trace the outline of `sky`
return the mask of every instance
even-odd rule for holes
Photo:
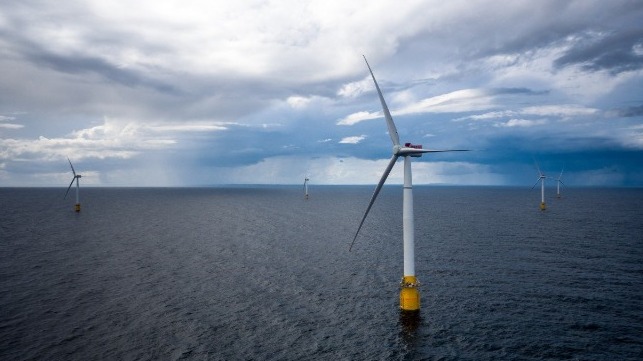
[[[4,2],[0,10],[0,186],[66,187],[72,179],[69,158],[86,186],[200,186],[234,184],[302,184],[307,175],[314,184],[377,184],[391,156],[392,147],[378,97],[363,56],[367,57],[395,121],[401,140],[432,149],[468,149],[472,152],[434,153],[413,160],[413,184],[491,185],[532,186],[538,178],[537,165],[548,177],[561,178],[567,186],[643,186],[643,1],[608,0],[472,1],[250,0],[234,1],[104,0],[65,1],[25,0]],[[402,166],[400,159],[386,183],[402,184]]]

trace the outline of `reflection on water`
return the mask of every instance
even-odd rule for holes
[[[422,320],[420,311],[408,311],[400,310],[399,320],[400,332],[400,342],[404,354],[408,357],[413,357],[416,353],[419,346],[421,332],[417,332]]]
[[[421,315],[420,311],[407,311],[401,310],[399,319],[402,332],[408,334],[414,334],[421,322]]]

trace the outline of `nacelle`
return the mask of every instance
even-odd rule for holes
[[[420,149],[422,149],[422,145],[415,145],[411,143],[406,143],[403,145],[407,148]],[[410,154],[411,157],[421,157],[422,155],[422,153],[417,153],[413,154]]]

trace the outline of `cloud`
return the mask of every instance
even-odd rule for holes
[[[353,82],[343,85],[337,93],[340,97],[349,98],[355,98],[365,93],[374,89],[374,86],[370,77],[368,77],[357,82]]]
[[[24,127],[25,126],[20,124],[6,123],[0,123],[0,128],[9,129],[19,129]]]
[[[310,103],[311,99],[299,96],[292,96],[287,99],[287,103],[293,108],[298,109],[304,108]]]
[[[594,108],[589,108],[577,105],[572,105],[565,104],[561,105],[547,105],[535,106],[523,108],[520,112],[520,114],[546,116],[573,117],[594,115],[594,114],[598,113],[598,110]]]
[[[521,119],[517,119],[513,118],[515,119],[511,119],[504,123],[499,123],[498,126],[507,127],[531,127],[545,124],[548,122],[544,119],[534,120]]]
[[[613,74],[617,74],[622,72],[639,70],[643,68],[643,55],[640,50],[643,45],[643,28],[639,28],[621,32],[589,32],[581,36],[577,37],[572,45],[565,53],[554,62],[554,66],[560,68],[573,65],[580,65],[584,70],[595,71],[605,70]]]
[[[380,118],[384,115],[380,112],[375,112],[359,111],[361,112],[354,113],[349,115],[341,119],[335,124],[340,125],[353,125],[366,120],[370,120]]]
[[[481,89],[463,89],[425,99],[413,104],[410,104],[397,111],[391,113],[401,115],[420,113],[446,113],[465,112],[493,108],[495,105],[491,95]]]
[[[493,96],[481,89],[464,89],[440,95],[407,104],[398,109],[391,110],[391,116],[397,116],[427,113],[446,113],[465,112],[478,110],[482,110],[494,107]],[[353,125],[366,120],[383,118],[383,112],[373,112],[361,111],[349,115],[341,119],[336,123],[339,125]],[[402,97],[399,99],[409,99],[409,97]]]
[[[344,1],[220,2],[197,0],[189,6],[171,0],[126,2],[89,0],[80,2],[54,3],[35,1],[4,3],[0,20],[0,131],[1,185],[15,185],[28,173],[47,174],[33,181],[47,186],[47,175],[56,175],[61,158],[72,154],[104,184],[208,184],[217,170],[254,169],[256,178],[272,176],[269,166],[292,155],[329,160],[325,172],[337,171],[335,159],[377,160],[390,154],[384,123],[366,121],[382,117],[379,101],[362,55],[366,55],[379,81],[401,136],[417,139],[429,134],[434,147],[485,148],[492,156],[467,154],[482,159],[493,169],[477,170],[510,178],[496,169],[537,148],[534,143],[546,143],[548,152],[641,150],[640,132],[643,48],[642,31],[643,4],[626,0],[540,1],[536,7],[528,1],[472,3],[465,1],[348,2]],[[615,169],[623,174],[643,174],[629,170],[642,166],[630,163]],[[507,151],[501,137],[509,138],[515,148]],[[637,183],[631,176],[614,182]],[[333,180],[332,174],[318,174],[319,178]],[[443,158],[455,163],[463,158]]]
[[[24,127],[24,125],[20,124],[10,123],[6,123],[4,122],[15,120],[15,117],[11,116],[6,116],[0,115],[0,128],[9,129],[20,129]]]
[[[36,139],[0,139],[0,159],[6,160],[17,159],[39,159],[45,161],[57,160],[71,155],[79,159],[94,158],[99,159],[114,158],[129,159],[147,150],[157,150],[176,145],[181,139],[180,133],[193,133],[214,132],[226,130],[226,126],[216,122],[147,124],[138,122],[105,118],[103,124],[71,132],[67,137],[51,138],[40,136]]]
[[[617,116],[624,117],[638,117],[643,116],[643,105],[639,105],[641,106],[626,107],[628,108],[621,109],[617,112]]]
[[[361,135],[359,136],[351,136],[342,138],[339,142],[341,144],[357,144],[359,143],[367,137],[365,135]]]
[[[599,110],[595,108],[590,108],[577,105],[561,104],[559,105],[543,105],[526,107],[513,110],[503,110],[471,115],[454,119],[454,121],[470,120],[474,120],[478,121],[483,120],[490,120],[502,118],[521,116],[534,116],[559,117],[565,119],[576,117],[585,117],[598,114]]]
[[[481,114],[477,114],[458,118],[454,119],[454,121],[460,121],[469,119],[472,120],[485,120],[494,119],[519,115],[519,112],[509,110],[507,111],[499,111],[489,112]]]
[[[201,123],[191,123],[186,124],[182,123],[178,124],[165,124],[153,125],[147,124],[142,128],[155,132],[209,132],[227,130],[228,128],[227,126],[217,123],[213,124],[211,123],[203,122]]]

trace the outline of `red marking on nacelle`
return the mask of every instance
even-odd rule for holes
[[[405,143],[405,147],[417,149],[422,149],[422,145],[415,145],[411,143]]]

